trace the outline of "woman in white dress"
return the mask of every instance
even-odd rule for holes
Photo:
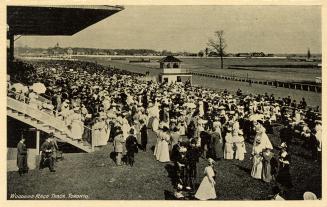
[[[225,137],[225,141],[224,154],[224,159],[233,159],[234,152],[233,147],[233,141],[232,128],[229,127],[227,130],[228,130]]]
[[[269,139],[269,138],[266,133],[266,129],[262,126],[262,121],[258,121],[255,125],[256,135],[254,140],[254,144],[255,143],[257,139],[260,139],[261,144],[259,144],[263,146],[263,149],[267,148],[269,149],[273,149],[273,147]]]
[[[103,146],[107,145],[108,139],[107,130],[108,132],[108,127],[103,117],[102,117],[99,123],[99,131],[100,129],[99,137],[100,135],[99,139],[99,143],[97,143],[101,146]]]
[[[195,198],[202,200],[214,199],[218,196],[216,196],[215,185],[216,183],[214,179],[215,175],[215,173],[212,166],[215,163],[213,159],[209,158],[208,161],[208,165],[205,169],[204,172],[205,176],[202,181],[195,195]]]
[[[70,116],[71,124],[71,132],[74,140],[81,140],[84,130],[84,125],[82,121],[82,116],[80,112],[78,107],[74,108],[74,113]]]
[[[244,153],[246,152],[245,149],[244,142],[243,131],[241,130],[238,131],[237,140],[235,140],[236,149],[235,158],[236,159],[240,160],[244,160]]]
[[[38,101],[37,98],[38,100],[38,95],[36,93],[32,92],[29,94],[29,104],[32,108],[37,109],[38,109],[39,105]]]
[[[99,117],[97,117],[95,121],[95,123],[92,128],[92,144],[95,146],[99,146],[99,144],[101,137],[101,125]]]
[[[251,176],[256,179],[262,179],[262,169],[263,165],[262,160],[263,160],[262,153],[264,145],[262,144],[260,139],[256,139],[255,142],[252,153],[253,158],[253,164],[251,172]]]
[[[161,151],[161,138],[163,133],[162,129],[162,125],[160,124],[156,134],[156,143],[154,151],[154,155],[155,155],[157,161],[159,159],[159,155]]]
[[[159,121],[157,117],[153,117],[152,126],[151,126],[153,131],[156,133],[158,130],[159,125]]]
[[[161,135],[161,143],[159,155],[158,157],[158,161],[163,162],[168,162],[170,161],[169,148],[170,135],[168,133],[168,128],[166,127],[163,128],[163,133]]]

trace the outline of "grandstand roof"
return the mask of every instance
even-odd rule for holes
[[[10,29],[10,32],[15,35],[72,35],[124,9],[122,6],[105,6],[99,5],[93,6],[87,5],[79,6],[75,5],[71,6],[50,6],[7,6],[7,23]]]

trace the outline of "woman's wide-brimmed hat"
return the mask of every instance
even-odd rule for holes
[[[279,146],[282,148],[287,148],[287,144],[284,142]]]
[[[208,158],[208,163],[210,164],[214,164],[215,162],[212,158]]]
[[[308,191],[303,194],[303,199],[306,200],[317,200],[317,196],[313,193]]]

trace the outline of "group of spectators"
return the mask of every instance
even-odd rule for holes
[[[44,95],[51,101],[49,108],[53,109],[54,115],[63,120],[74,135],[75,139],[93,144],[94,147],[103,146],[112,141],[115,147],[117,165],[121,165],[122,157],[126,154],[131,166],[134,162],[134,153],[138,147],[146,152],[148,136],[157,138],[154,155],[158,161],[165,162],[174,161],[177,178],[175,186],[178,190],[180,198],[182,189],[194,190],[194,180],[197,175],[197,169],[196,164],[201,156],[209,161],[209,167],[221,159],[236,159],[241,161],[245,159],[246,147],[246,142],[254,144],[250,151],[253,162],[251,176],[256,179],[261,179],[268,183],[275,179],[282,187],[291,188],[289,169],[290,164],[289,155],[289,149],[294,143],[294,139],[302,140],[304,146],[312,151],[313,160],[321,161],[321,118],[318,112],[319,108],[308,107],[304,98],[298,104],[289,97],[277,98],[272,94],[243,94],[240,89],[234,94],[226,90],[221,91],[180,83],[164,84],[153,81],[145,81],[135,74],[90,62],[74,61],[40,61],[29,64],[17,63],[16,68],[22,67],[22,70],[15,69],[11,76],[13,80],[18,80],[26,85],[30,85],[36,82],[44,83],[47,89]],[[280,129],[280,146],[275,146],[278,150],[275,164],[269,162],[274,159],[273,146],[267,134],[272,134],[275,129]],[[212,183],[215,172],[213,167],[206,169],[207,182]],[[208,198],[198,192],[198,199],[205,199],[216,198],[213,192]],[[92,140],[86,135],[84,125],[92,130]],[[33,92],[29,91],[30,104],[33,104]]]

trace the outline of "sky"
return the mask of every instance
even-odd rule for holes
[[[216,30],[224,30],[224,35],[227,45],[226,52],[230,53],[245,52],[286,53],[306,53],[309,47],[312,53],[321,53],[321,41],[322,37],[321,26],[321,6],[315,6],[202,6],[187,6],[125,6],[124,10],[81,31],[72,36],[23,36],[15,42],[16,46],[42,47],[43,48],[52,47],[58,42],[61,47],[83,47],[117,49],[153,49],[159,51],[166,49],[175,52],[198,52],[207,47],[208,39],[213,38]]]

